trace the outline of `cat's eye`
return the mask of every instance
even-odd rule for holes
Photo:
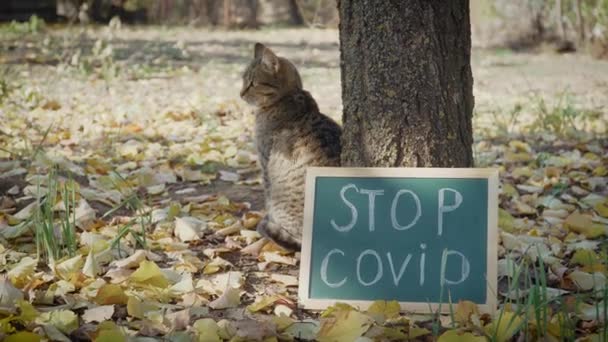
[[[276,88],[276,86],[272,84],[265,82],[254,82],[254,86],[261,86],[273,88]]]

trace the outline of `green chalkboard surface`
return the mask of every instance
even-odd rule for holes
[[[300,299],[304,307],[321,308],[336,302],[349,302],[362,306],[379,299],[399,301],[404,310],[429,312],[429,307],[441,308],[440,303],[457,302],[461,300],[473,301],[489,311],[495,306],[496,272],[496,221],[498,176],[494,169],[324,168],[309,168],[307,179],[305,219],[300,282]]]

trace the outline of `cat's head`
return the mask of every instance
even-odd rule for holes
[[[293,64],[288,60],[282,57],[277,56],[274,52],[260,43],[256,43],[254,49],[254,58],[245,71],[243,75],[243,84],[240,95],[247,103],[260,107],[265,107],[273,104],[287,94],[302,89],[302,82],[299,73]]]

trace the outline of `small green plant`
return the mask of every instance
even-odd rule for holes
[[[8,80],[7,73],[8,73],[8,69],[3,69],[1,74],[0,75],[0,105],[4,103],[9,97],[12,89]]]
[[[42,184],[38,183],[37,188],[38,189],[37,200],[39,204],[33,216],[33,221],[37,251],[39,259],[41,257],[51,264],[65,256],[71,256],[75,255],[77,247],[76,236],[76,220],[75,211],[76,205],[75,184],[73,181],[67,182],[62,185],[58,182],[56,171],[52,169],[48,176],[46,182],[46,188],[42,188]],[[64,214],[55,215],[55,208],[58,203],[58,196],[60,196],[65,210]]]
[[[590,123],[598,118],[598,113],[593,110],[582,109],[575,106],[569,93],[565,91],[558,96],[558,100],[552,105],[548,104],[543,97],[537,96],[533,97],[531,102],[535,104],[535,118],[531,124],[527,127],[531,133],[537,134],[540,133],[551,133],[560,136],[569,136],[578,134]]]
[[[120,250],[120,241],[126,236],[130,234],[136,242],[137,246],[144,249],[148,248],[146,235],[147,229],[151,224],[152,220],[151,211],[146,209],[144,203],[136,191],[132,191],[129,193],[123,194],[125,199],[120,203],[105,213],[101,219],[109,217],[115,213],[121,208],[125,208],[135,213],[136,215],[120,228],[118,234],[111,242],[111,246]],[[124,193],[124,189],[129,188],[127,180],[118,173],[114,172],[111,179],[114,184],[114,188]],[[139,226],[139,230],[135,229]]]
[[[27,22],[22,22],[12,21],[9,25],[9,31],[16,33],[23,34],[34,34],[40,32],[44,30],[46,26],[45,20],[41,18],[36,15],[32,15]]]

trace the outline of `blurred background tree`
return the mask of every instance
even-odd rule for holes
[[[262,25],[280,26],[287,25],[300,26],[337,27],[338,21],[337,0],[1,0],[0,4],[0,20],[27,20],[33,13],[47,20],[53,20],[53,14],[75,23],[83,12],[83,4],[87,4],[84,10],[94,22],[107,22],[116,15],[124,22],[132,24],[145,24],[216,26],[234,29],[257,28]],[[515,49],[546,47],[562,52],[584,50],[599,58],[608,58],[608,0],[470,0],[473,46],[482,47],[503,47]]]

